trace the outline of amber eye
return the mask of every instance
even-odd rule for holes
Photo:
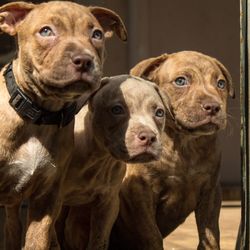
[[[226,82],[223,80],[219,80],[217,83],[217,87],[221,89],[224,89],[226,85]]]
[[[120,105],[116,105],[112,107],[111,110],[112,114],[117,115],[121,115],[125,113],[125,112],[122,106]]]
[[[187,85],[187,83],[188,83],[186,78],[182,77],[179,77],[175,79],[174,83],[178,86],[181,86],[179,87]]]
[[[156,108],[155,115],[155,116],[160,117],[164,117],[165,113],[165,112],[162,108],[158,108],[157,110]]]
[[[40,35],[44,37],[54,36],[55,35],[53,31],[50,27],[46,26],[47,27],[43,27],[39,32]]]
[[[99,40],[102,40],[103,38],[103,32],[101,30],[97,29],[93,31],[92,38]]]

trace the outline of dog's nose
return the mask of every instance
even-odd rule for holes
[[[143,131],[139,133],[138,136],[139,141],[140,145],[146,146],[147,145],[149,146],[154,143],[157,139],[155,133],[154,133],[151,131]]]
[[[72,57],[72,62],[75,67],[77,70],[81,70],[83,72],[90,72],[91,70],[94,66],[93,58],[90,55],[84,54],[80,55],[76,55]]]
[[[206,113],[210,115],[215,115],[220,111],[220,107],[219,103],[215,102],[212,102],[208,103],[204,103],[202,106]]]

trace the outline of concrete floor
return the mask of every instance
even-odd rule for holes
[[[221,250],[234,250],[235,248],[236,241],[240,220],[241,215],[241,211],[240,206],[235,205],[231,206],[224,204],[221,210],[220,219],[221,248]],[[193,212],[187,219],[184,224],[183,224],[164,240],[164,250],[196,250],[198,242],[198,238],[195,220]]]

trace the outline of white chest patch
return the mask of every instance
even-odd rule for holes
[[[13,187],[16,192],[20,192],[29,182],[32,177],[36,175],[41,175],[46,178],[46,176],[56,171],[55,166],[52,161],[51,157],[47,150],[41,143],[38,139],[33,137],[29,139],[29,141],[21,146],[14,156],[13,159],[8,166],[8,170],[7,170],[9,177],[12,177],[15,184]]]

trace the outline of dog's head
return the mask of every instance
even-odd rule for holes
[[[105,39],[110,37],[114,31],[121,40],[126,40],[127,36],[126,30],[122,21],[116,13],[108,9],[99,7],[87,7],[71,2],[52,1],[47,3],[38,4],[34,4],[22,2],[13,2],[0,7],[0,30],[13,36],[17,36],[18,42],[18,57],[15,75],[21,81],[28,82],[28,86],[23,86],[28,88],[37,94],[43,96],[43,99],[47,97],[54,97],[72,100],[83,94],[88,96],[99,87],[102,71],[104,49]]]
[[[159,159],[162,148],[160,138],[160,133],[164,130],[165,122],[165,105],[157,86],[153,83],[144,80],[140,78],[123,75],[109,78],[106,78],[101,82],[106,83],[96,94],[90,101],[89,108],[94,129],[93,133],[97,141],[107,149],[116,159],[128,162],[146,162]]]
[[[234,98],[234,90],[231,77],[226,68],[216,59],[193,51],[184,51],[172,54],[164,54],[158,57],[145,60],[136,65],[131,71],[131,74],[152,80],[157,83],[162,91],[168,96],[172,115],[175,124],[174,126],[182,131],[199,135],[206,134],[211,134],[221,129],[225,128],[227,120],[227,101],[228,95]]]

